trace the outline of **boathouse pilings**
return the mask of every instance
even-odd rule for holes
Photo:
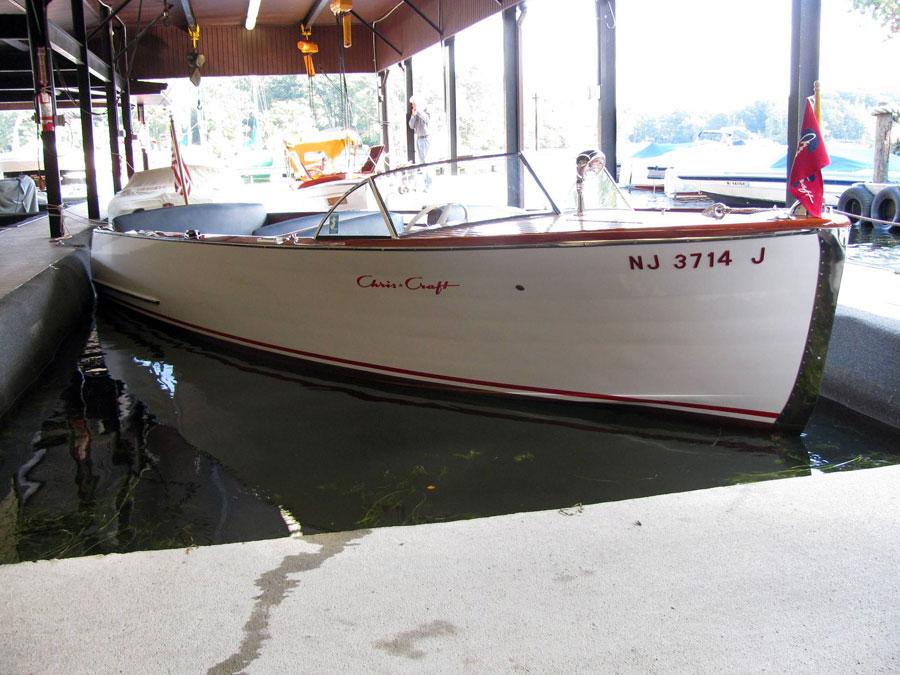
[[[34,98],[36,119],[40,122],[44,167],[44,177],[47,196],[47,209],[49,216],[50,236],[55,238],[63,235],[61,185],[55,130],[57,110],[53,63],[54,55],[51,43],[45,3],[34,0],[26,0],[26,19],[29,45],[34,83]]]
[[[788,100],[788,123],[786,177],[790,176],[793,161],[799,138],[800,124],[804,111],[804,101],[815,93],[815,83],[819,78],[819,64],[821,0],[792,0],[792,24],[791,39],[790,88]],[[789,180],[786,180],[786,203],[791,204],[796,200],[790,189]]]

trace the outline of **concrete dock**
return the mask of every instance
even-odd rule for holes
[[[57,240],[50,240],[48,218],[44,216],[32,219],[16,227],[0,227],[0,344],[4,345],[0,358],[0,419],[9,410],[51,361],[62,341],[93,309],[94,293],[90,278],[90,232],[92,225],[88,220],[74,217],[67,220],[65,236]]]
[[[198,548],[0,566],[0,606],[5,607],[0,636],[4,672],[80,673],[97,672],[173,673],[696,672],[888,673],[900,668],[900,466],[775,481],[551,511],[431,525],[393,528]]]
[[[564,509],[440,524],[0,566],[0,672],[217,672],[712,672],[897,672],[900,660],[900,466],[805,477]],[[54,333],[38,347],[21,338],[45,328],[44,320],[62,326],[92,301],[87,276],[85,222],[69,220],[71,239],[50,243],[45,219],[0,234],[3,397],[9,406],[54,352]],[[851,264],[846,267],[823,387],[824,395],[899,428],[900,274]]]

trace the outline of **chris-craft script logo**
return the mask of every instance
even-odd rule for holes
[[[374,289],[397,289],[413,291],[424,291],[431,292],[438,295],[450,288],[462,286],[460,284],[452,283],[446,280],[429,281],[420,276],[412,276],[399,281],[380,279],[372,275],[361,275],[356,278],[356,284],[360,287]]]

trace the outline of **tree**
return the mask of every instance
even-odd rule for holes
[[[765,134],[767,130],[767,120],[774,114],[773,105],[770,101],[759,100],[747,106],[736,115],[736,119],[750,132],[758,134]]]
[[[853,7],[858,11],[869,14],[889,30],[889,38],[900,32],[900,0],[853,0]]]

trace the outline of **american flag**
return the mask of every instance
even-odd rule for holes
[[[174,176],[175,193],[182,195],[184,199],[185,205],[188,205],[188,197],[190,193],[192,181],[188,167],[184,162],[180,152],[177,136],[174,123],[174,119],[170,115],[170,125],[172,152],[172,168]]]

